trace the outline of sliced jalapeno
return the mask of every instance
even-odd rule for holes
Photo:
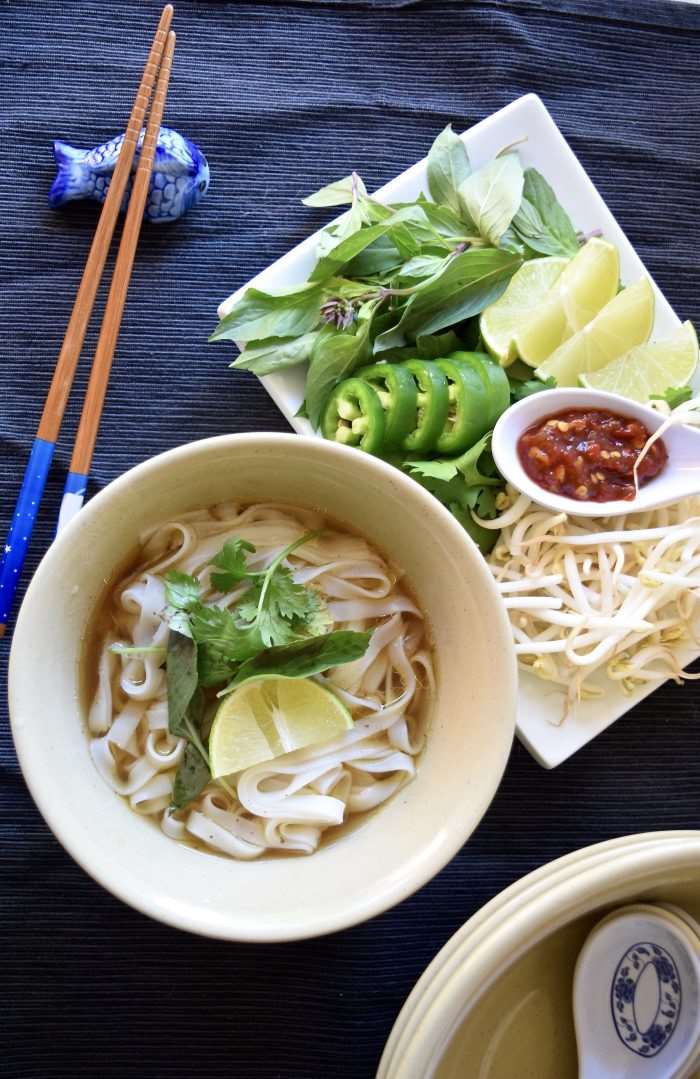
[[[450,358],[435,360],[439,369],[444,373],[448,380],[449,408],[446,424],[437,442],[436,448],[440,453],[449,454],[460,453],[476,442],[489,429],[488,416],[487,389],[481,376],[473,366]]]
[[[406,436],[415,429],[417,420],[418,396],[415,382],[411,374],[401,365],[386,363],[379,363],[361,369],[354,373],[356,377],[368,383],[376,392],[385,413],[385,428],[384,443],[386,448],[400,445]]]
[[[383,407],[376,391],[372,386],[358,378],[354,377],[341,382],[333,391],[325,407],[321,423],[321,428],[324,438],[346,445],[357,447],[369,453],[378,453],[383,447],[385,435],[385,419]]]
[[[479,373],[487,389],[487,395],[489,407],[488,414],[488,428],[492,427],[500,416],[510,404],[510,389],[507,377],[503,369],[498,365],[486,353],[459,351],[451,354],[448,358],[472,365]]]
[[[417,385],[417,415],[415,429],[403,439],[403,446],[405,450],[413,452],[434,450],[446,424],[449,407],[449,391],[447,377],[434,362],[417,359],[412,359],[403,362],[402,366],[409,372]]]

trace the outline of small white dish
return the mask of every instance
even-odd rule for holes
[[[574,978],[574,1012],[580,1079],[641,1079],[648,1076],[652,1059],[654,1079],[685,1079],[697,1055],[700,1039],[700,939],[686,921],[662,906],[637,904],[615,911],[597,925],[587,939],[577,961]]]
[[[504,146],[525,138],[517,148],[525,167],[535,167],[544,173],[578,229],[585,233],[598,229],[619,249],[621,282],[628,285],[649,273],[539,97],[527,93],[461,134],[475,168],[481,166]],[[565,761],[653,691],[654,685],[643,687],[626,696],[619,687],[601,682],[602,697],[582,702],[565,723],[561,724],[562,696],[553,686],[521,671],[518,698],[517,733],[524,745],[545,768],[552,768]],[[221,318],[249,286],[275,290],[304,282],[313,268],[320,232],[316,232],[241,286],[218,307]],[[304,365],[270,375],[260,380],[294,430],[302,434],[313,434],[309,422],[297,414],[304,396],[305,369]],[[421,160],[374,193],[381,203],[411,200],[426,190],[426,161]],[[654,338],[668,337],[678,328],[680,320],[653,281],[655,296]],[[698,656],[697,646],[678,647],[677,658],[683,666]],[[356,161],[346,162],[346,173],[360,164]],[[700,390],[700,371],[695,380],[695,388]],[[252,377],[242,371],[236,377]]]
[[[659,412],[617,394],[582,388],[563,388],[540,392],[525,398],[507,410],[499,419],[494,429],[491,449],[498,469],[511,484],[538,504],[554,512],[583,517],[610,517],[651,510],[700,493],[700,430],[684,425],[670,426],[661,437],[668,453],[668,460],[659,475],[641,487],[633,499],[600,502],[571,499],[546,490],[529,477],[522,465],[517,448],[518,440],[523,433],[542,420],[570,409],[600,409],[639,420],[652,435],[663,424],[664,418]]]

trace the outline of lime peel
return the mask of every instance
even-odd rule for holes
[[[269,676],[251,679],[243,683],[222,701],[214,719],[209,740],[209,755],[213,779],[231,775],[248,767],[310,745],[329,741],[353,727],[353,719],[345,705],[329,690],[308,678],[300,679]]]

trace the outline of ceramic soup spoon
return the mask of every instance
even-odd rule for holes
[[[638,904],[616,911],[601,922],[590,934],[579,956],[574,977],[574,1014],[579,1060],[579,1079],[689,1079],[700,1049],[700,938],[694,930],[692,919],[679,916],[673,908]]]
[[[659,474],[639,488],[638,492],[632,500],[596,501],[580,500],[557,494],[542,487],[529,476],[522,465],[517,447],[520,436],[529,429],[555,415],[568,410],[601,410],[639,420],[651,435],[664,423],[665,417],[650,407],[642,405],[616,394],[579,388],[563,388],[536,393],[511,406],[498,420],[493,433],[491,448],[496,465],[503,476],[517,489],[542,506],[555,512],[586,517],[615,516],[650,510],[700,493],[700,429],[683,424],[670,425],[661,437],[668,453],[668,459]]]

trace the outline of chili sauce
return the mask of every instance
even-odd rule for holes
[[[547,491],[580,501],[605,502],[615,500],[632,500],[635,496],[634,465],[651,434],[639,420],[606,410],[591,409],[568,409],[544,418],[523,433],[517,443],[518,456],[525,471],[534,482]],[[658,439],[650,448],[637,469],[637,477],[640,487],[657,476],[666,464],[668,453],[662,441]]]

